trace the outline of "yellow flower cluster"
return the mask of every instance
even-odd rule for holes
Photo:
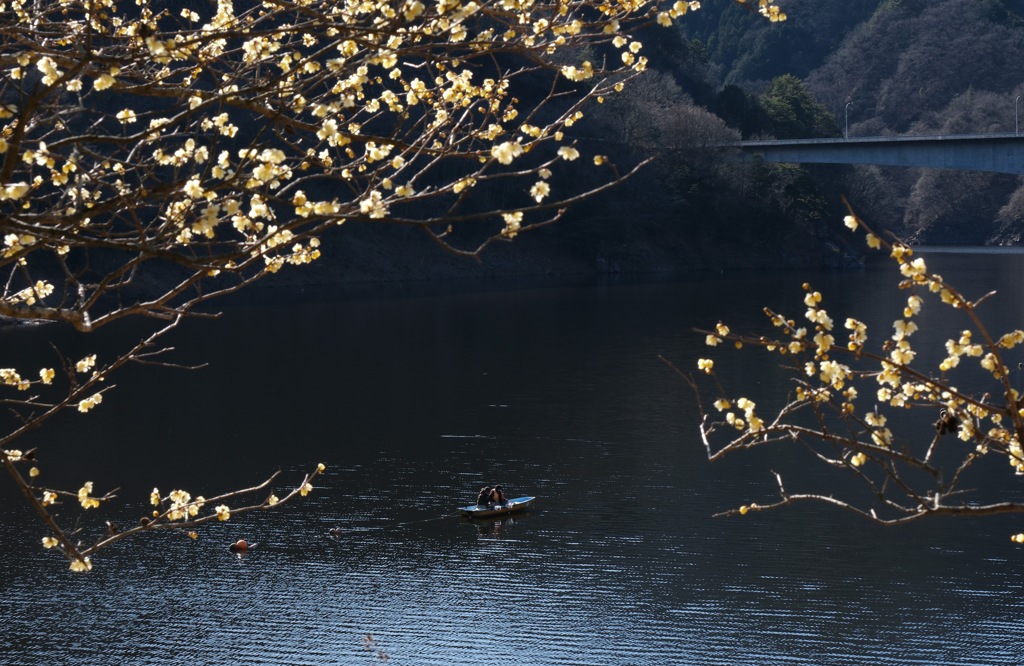
[[[103,393],[95,393],[95,394],[78,402],[77,406],[77,410],[82,413],[86,413],[103,401]]]
[[[529,180],[521,190],[528,198],[478,216],[491,222],[503,212],[527,212],[552,196],[547,178],[556,161],[575,162],[582,157],[579,147],[564,144],[564,130],[584,119],[585,103],[621,91],[630,77],[648,67],[635,31],[653,17],[666,26],[701,5],[693,0],[660,5],[649,0],[570,0],[563,2],[445,0],[430,4],[416,0],[312,0],[241,10],[230,0],[159,13],[147,2],[126,5],[109,0],[8,0],[11,28],[26,36],[7,53],[7,73],[13,83],[36,77],[43,87],[29,110],[12,103],[0,106],[0,151],[13,153],[14,171],[0,189],[0,207],[22,228],[44,232],[4,234],[2,257],[24,259],[39,251],[65,256],[131,225],[147,250],[213,258],[202,274],[213,276],[261,266],[268,272],[317,260],[321,250],[306,238],[330,223],[356,218],[427,224],[450,205],[412,207],[405,202],[462,195],[478,181],[505,177],[504,167]],[[522,110],[517,82],[547,71],[554,78],[550,101],[573,98],[561,116]],[[55,291],[46,281],[34,280],[0,295],[10,305],[34,306]],[[577,56],[602,46],[615,49],[619,57],[598,61]],[[529,226],[525,216],[517,228],[506,221],[493,232],[511,238]],[[757,10],[773,21],[785,18],[773,2],[760,2]],[[72,242],[45,231],[60,223]],[[46,132],[24,132],[25,115]],[[76,105],[62,103],[68,91],[76,94]],[[105,151],[81,147],[98,139]],[[596,166],[607,162],[601,155],[591,157]],[[75,133],[89,126],[87,138]]]
[[[804,357],[789,366],[798,372],[796,398],[779,415],[809,404],[825,424],[820,405],[829,404],[839,417],[860,423],[865,440],[847,449],[845,463],[856,468],[868,464],[871,447],[892,450],[895,438],[888,417],[878,410],[877,403],[903,409],[930,405],[943,411],[934,428],[939,435],[952,431],[961,441],[974,443],[977,453],[1003,452],[1016,473],[1024,475],[1024,397],[1008,383],[1009,372],[1000,353],[1024,344],[1024,330],[1017,329],[996,337],[988,334],[974,311],[977,306],[928,270],[927,263],[904,244],[886,244],[853,214],[843,220],[849,229],[866,233],[869,246],[887,248],[900,269],[900,288],[911,291],[879,354],[867,349],[868,331],[865,323],[849,316],[843,326],[850,332],[845,347],[834,347],[833,321],[823,306],[823,294],[804,284],[805,319],[813,326],[813,332],[766,308],[765,312],[772,324],[786,334],[781,339],[735,335],[722,323],[706,335],[705,344],[716,347],[725,340],[753,343],[769,352]],[[935,293],[940,301],[957,309],[968,310],[977,330],[966,329],[945,343],[946,357],[937,365],[941,377],[914,368],[918,356],[911,344],[925,300],[921,292]],[[749,397],[732,400],[724,396],[713,401],[714,408],[724,415],[724,422],[742,433],[730,446],[749,446],[765,427]],[[1000,388],[976,398],[965,394],[949,383],[946,375],[961,365],[962,358],[975,358]],[[860,379],[875,380],[877,405],[858,418],[856,404],[859,394],[856,384]],[[791,427],[794,438],[807,427],[775,422],[771,430],[782,433]],[[702,357],[697,362],[697,369],[709,375],[714,373],[714,361]],[[844,354],[859,363],[874,364],[862,370],[832,357]],[[1006,407],[988,401],[993,394],[1006,397]],[[829,428],[823,425],[820,437],[830,440]],[[731,411],[734,404],[740,411]]]
[[[509,213],[503,213],[502,215],[505,225],[501,232],[502,236],[511,239],[516,237],[520,231],[523,218],[523,211],[516,211]]]
[[[864,416],[865,423],[871,427],[871,439],[876,445],[884,448],[890,446],[892,439],[892,431],[886,426],[887,420],[885,416],[876,412],[870,412]]]
[[[806,292],[804,302],[808,309],[805,313],[805,318],[815,325],[815,335],[813,339],[816,345],[815,358],[826,359],[835,342],[834,338],[830,332],[833,328],[833,321],[825,309],[819,306],[823,296],[818,292],[811,289],[810,285],[805,283],[803,287]]]
[[[80,373],[85,373],[94,368],[96,363],[96,355],[94,354],[85,357],[76,363],[76,371]]]
[[[15,305],[21,303],[32,307],[45,298],[53,293],[54,289],[53,285],[43,280],[39,280],[34,285],[13,293],[5,299],[9,304]]]
[[[205,499],[201,495],[193,500],[190,494],[183,490],[174,490],[167,496],[170,501],[170,506],[167,511],[167,518],[171,521],[181,521],[196,517],[205,503]],[[158,505],[160,501],[159,492],[155,487],[150,497],[151,504]]]
[[[79,502],[84,509],[97,508],[100,504],[100,500],[91,496],[93,489],[93,482],[89,481],[84,484],[82,488],[79,489],[77,494]]]
[[[946,340],[945,347],[948,355],[939,366],[940,370],[946,372],[958,366],[961,357],[981,357],[984,353],[984,348],[980,345],[972,342],[972,332],[969,330],[963,330],[958,340]]]
[[[764,429],[764,422],[759,418],[755,412],[756,403],[746,398],[742,397],[735,402],[737,408],[743,411],[743,415],[741,416],[734,412],[730,411],[732,404],[729,400],[722,398],[715,401],[714,406],[720,412],[725,411],[725,421],[731,426],[740,431],[758,432]]]
[[[1013,434],[1009,438],[1007,446],[1010,463],[1018,474],[1024,474],[1024,449],[1022,446],[1020,438],[1017,434]]]
[[[0,383],[5,385],[17,387],[18,389],[24,391],[31,387],[31,382],[22,378],[16,370],[12,368],[0,368]]]
[[[92,563],[90,557],[85,557],[81,559],[73,559],[70,564],[70,570],[74,572],[84,573],[90,571],[92,568]]]
[[[847,318],[844,324],[845,328],[851,331],[849,337],[848,350],[855,352],[862,350],[867,341],[867,327],[864,323],[852,318]]]

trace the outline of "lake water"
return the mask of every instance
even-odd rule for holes
[[[772,459],[756,454],[709,465],[697,436],[695,407],[686,387],[658,360],[659,353],[688,368],[709,351],[690,329],[724,319],[736,329],[759,325],[763,305],[801,316],[801,281],[810,280],[839,311],[890,326],[905,296],[891,291],[896,269],[885,263],[847,272],[741,273],[670,280],[587,283],[488,283],[367,288],[293,295],[271,291],[227,308],[221,321],[191,321],[174,336],[182,360],[209,361],[204,371],[135,368],[112,380],[119,385],[88,418],[74,413],[31,436],[48,479],[74,488],[91,478],[99,491],[119,485],[122,502],[98,516],[129,521],[144,513],[149,489],[180,487],[205,496],[257,481],[279,467],[292,480],[322,461],[328,468],[311,497],[277,511],[230,520],[192,540],[176,535],[149,535],[99,554],[90,575],[71,575],[61,557],[38,546],[43,531],[5,487],[0,493],[0,664],[373,664],[382,650],[393,664],[617,665],[636,664],[986,664],[1024,664],[1024,550],[1008,538],[1024,529],[1024,517],[935,521],[887,530],[825,506],[714,520],[715,511],[773,498]],[[985,312],[1016,328],[1024,318],[1024,255],[1013,253],[926,253],[931,266],[972,294],[1000,290]],[[482,484],[503,481],[510,496],[537,495],[537,509],[512,519],[472,523],[455,516],[455,507],[471,503]],[[743,380],[770,399],[788,390],[781,373],[747,353],[719,363],[727,380]],[[37,329],[0,332],[0,365],[23,364],[12,351],[45,335]],[[238,537],[261,544],[241,559],[225,548]],[[47,330],[71,356],[91,349]]]

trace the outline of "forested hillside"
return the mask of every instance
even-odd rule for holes
[[[768,89],[773,78],[787,73],[801,78],[810,94],[843,126],[848,118],[850,136],[1008,132],[1017,129],[1017,97],[1024,93],[1024,0],[861,0],[832,3],[792,0],[785,5],[790,20],[779,25],[744,21],[744,10],[722,0],[712,0],[684,28],[684,38],[706,54],[708,74],[722,90],[734,85],[753,95]],[[916,242],[1019,243],[1024,235],[1024,192],[1018,178],[991,174],[899,168],[854,167],[847,170],[840,187],[864,214]]]
[[[576,249],[612,269],[633,270],[667,254],[686,267],[749,265],[844,264],[852,260],[842,232],[835,229],[844,194],[863,216],[916,243],[1013,244],[1024,242],[1024,187],[1018,177],[961,171],[862,166],[735,165],[715,146],[736,138],[794,138],[851,136],[1009,132],[1016,129],[1016,98],[1024,93],[1024,0],[853,0],[842,2],[791,0],[783,5],[789,19],[781,24],[756,20],[750,11],[730,0],[710,0],[673,30],[650,29],[644,40],[657,71],[605,104],[587,133],[615,144],[618,158],[656,157],[642,179],[591,205],[581,207],[553,235],[564,248]]]

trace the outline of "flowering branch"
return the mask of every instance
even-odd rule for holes
[[[764,313],[777,332],[770,335],[737,334],[721,321],[714,329],[698,330],[710,347],[730,342],[738,349],[753,348],[779,357],[795,389],[775,416],[766,421],[751,398],[730,392],[720,381],[711,358],[697,360],[699,374],[711,381],[715,397],[709,411],[699,379],[664,360],[693,389],[701,416],[700,435],[711,462],[737,451],[786,442],[799,443],[822,463],[851,475],[865,486],[874,500],[869,506],[831,494],[788,492],[779,473],[774,473],[780,500],[769,504],[749,504],[717,515],[732,515],[776,508],[803,501],[817,501],[840,507],[884,525],[901,524],[931,515],[983,515],[1024,512],[1024,502],[976,502],[975,492],[962,487],[968,472],[981,460],[993,455],[1003,457],[1017,476],[1024,475],[1024,399],[1011,382],[1004,352],[1024,343],[1024,331],[1018,329],[997,336],[984,323],[978,309],[995,295],[992,291],[972,301],[934,272],[905,244],[876,235],[851,209],[844,222],[851,230],[864,232],[868,248],[887,252],[899,269],[898,288],[909,293],[891,334],[876,347],[868,347],[868,325],[853,318],[845,318],[846,341],[837,341],[834,319],[824,307],[822,294],[804,283],[806,310],[801,321],[766,308]],[[966,316],[967,327],[945,342],[945,357],[933,370],[920,367],[911,339],[927,297]],[[953,376],[972,358],[993,385],[974,390],[956,387]],[[911,410],[927,409],[937,416],[926,437],[903,414]],[[941,464],[935,453],[946,436],[972,446],[961,449],[945,447]],[[867,409],[859,407],[865,394],[874,405]],[[898,438],[893,427],[906,427],[908,434]],[[1024,533],[1013,538],[1024,544]]]
[[[113,392],[112,375],[127,363],[196,368],[163,360],[162,338],[188,317],[211,316],[200,307],[284,269],[320,260],[323,237],[342,238],[349,221],[417,227],[444,250],[467,257],[559,220],[568,206],[623,182],[646,164],[618,168],[607,155],[585,153],[570,134],[590,110],[648,68],[636,30],[654,23],[667,27],[700,4],[690,0],[560,0],[338,1],[235,3],[231,0],[177,8],[148,0],[9,0],[0,37],[0,319],[55,322],[86,334],[128,317],[151,323],[151,330],[110,358],[89,354],[75,361],[57,351],[62,366],[25,370],[0,357],[0,403],[10,409],[12,424],[0,423],[0,463],[51,532],[43,544],[61,549],[75,570],[88,570],[91,556],[109,544],[144,531],[194,527],[303,496],[319,469],[288,494],[229,510],[226,502],[264,489],[271,481],[204,501],[179,490],[155,498],[157,515],[86,545],[57,521],[49,508],[62,497],[75,497],[86,512],[114,495],[94,496],[90,481],[74,492],[36,486],[41,469],[13,444],[63,411],[92,412]],[[553,174],[583,167],[598,169],[598,184],[578,187]],[[757,11],[773,22],[786,18],[774,3],[758,0]],[[221,502],[212,513],[200,513],[207,502]]]

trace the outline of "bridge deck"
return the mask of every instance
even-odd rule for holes
[[[1024,134],[1005,134],[867,137],[816,139],[745,141],[733,145],[741,149],[748,159],[758,154],[767,162],[796,163],[869,164],[889,166],[924,167],[969,170],[1016,174],[1024,174]]]

